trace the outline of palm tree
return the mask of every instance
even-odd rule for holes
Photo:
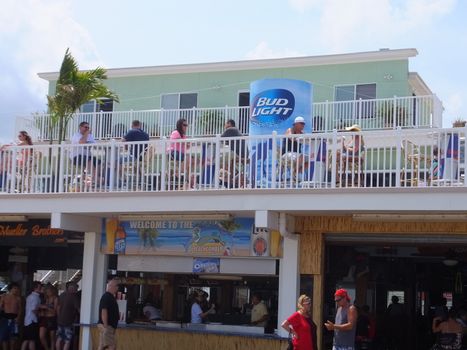
[[[61,67],[57,82],[55,95],[47,95],[50,118],[50,132],[58,126],[58,142],[60,143],[65,139],[65,135],[69,121],[73,118],[74,113],[79,109],[81,105],[88,101],[95,100],[99,103],[104,99],[112,99],[118,102],[118,96],[106,87],[103,82],[106,78],[106,69],[99,67],[89,71],[79,71],[78,64],[67,48]],[[50,143],[54,142],[51,136]]]

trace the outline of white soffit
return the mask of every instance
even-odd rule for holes
[[[140,67],[107,69],[107,75],[109,78],[142,76],[171,74],[192,73],[231,71],[259,69],[284,68],[339,64],[357,63],[407,59],[417,55],[418,51],[412,47],[408,49],[399,49],[391,50],[387,49],[375,51],[326,55],[285,58],[236,61],[205,63],[171,65]],[[40,78],[50,81],[58,79],[58,72],[46,72],[38,74]]]
[[[417,72],[409,72],[409,80],[408,78],[409,83],[412,88],[414,93],[418,96],[432,95],[433,93],[428,86],[420,76]]]

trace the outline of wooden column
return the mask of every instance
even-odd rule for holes
[[[321,325],[323,324],[323,308],[322,308],[324,297],[324,245],[323,232],[316,230],[312,231],[302,232],[300,239],[300,274],[311,274],[313,279],[313,290],[312,301],[313,305],[312,310],[312,317],[318,328],[317,334],[318,340],[318,344],[320,345],[322,341]]]

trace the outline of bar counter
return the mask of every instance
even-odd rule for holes
[[[147,350],[145,349],[162,350],[170,349],[185,350],[201,349],[206,350],[228,350],[247,349],[282,350],[287,348],[287,338],[283,338],[276,335],[263,333],[263,328],[259,327],[227,325],[217,324],[182,324],[178,322],[159,321],[155,324],[151,323],[135,323],[119,325],[116,333],[118,349]],[[96,324],[81,324],[81,327],[91,327],[92,349],[97,349],[99,336]]]

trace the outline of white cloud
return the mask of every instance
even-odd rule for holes
[[[37,72],[52,71],[58,71],[67,46],[79,63],[81,68],[88,68],[98,65],[99,61],[97,51],[89,34],[78,22],[73,19],[73,12],[71,6],[71,0],[3,0],[0,15],[0,51],[3,55],[0,59],[0,88],[3,92],[0,96],[0,104],[3,108],[0,112],[0,122],[8,120],[8,128],[2,128],[0,137],[10,138],[13,131],[13,119],[18,115],[29,115],[33,112],[46,110],[47,83],[37,76]]]
[[[312,29],[317,33],[312,36],[314,46],[318,39],[321,45],[327,52],[341,52],[356,48],[386,46],[397,38],[406,37],[416,31],[420,32],[430,27],[434,21],[451,12],[455,7],[457,0],[355,0],[351,1],[345,0],[289,0],[290,7],[301,12],[308,10],[319,18],[318,23]]]
[[[443,125],[445,127],[450,127],[453,121],[457,119],[461,119],[465,120],[467,119],[467,115],[462,115],[462,111],[466,109],[465,102],[463,102],[467,100],[467,91],[457,91],[445,97],[445,99],[443,102],[445,109],[443,115],[444,116]]]
[[[280,50],[274,50],[270,47],[266,41],[261,41],[254,49],[248,52],[245,56],[245,58],[250,60],[257,59],[279,58],[286,57],[291,57],[304,56],[297,51],[291,50],[287,48]]]
[[[295,9],[301,12],[303,12],[319,5],[324,1],[322,0],[289,0],[290,5]]]

